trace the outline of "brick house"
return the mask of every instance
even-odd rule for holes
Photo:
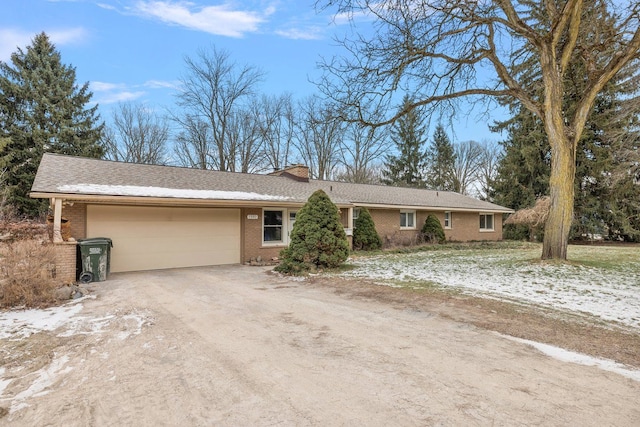
[[[75,242],[63,240],[60,231],[61,218],[68,220],[72,238],[108,237],[113,240],[111,263],[112,272],[240,263],[259,257],[268,260],[279,255],[280,250],[288,244],[288,236],[295,220],[296,213],[316,189],[323,189],[340,210],[342,222],[349,237],[352,233],[352,225],[362,207],[367,207],[385,244],[412,244],[428,214],[433,213],[440,219],[447,239],[453,241],[502,240],[502,214],[513,212],[506,208],[456,193],[416,189],[315,180],[309,179],[307,166],[295,165],[268,175],[210,171],[176,167],[134,164],[50,154],[44,154],[31,191],[31,197],[49,199],[54,216],[54,239],[58,253],[58,276],[72,281],[75,276]]]

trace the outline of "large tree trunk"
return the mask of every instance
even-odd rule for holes
[[[543,246],[542,259],[567,259],[567,249],[570,230],[572,224],[574,208],[574,184],[576,167],[575,160],[575,150],[572,143],[564,137],[559,141],[551,141],[551,160],[550,189],[550,212],[545,227]]]

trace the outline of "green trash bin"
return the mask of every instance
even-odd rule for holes
[[[85,283],[105,281],[110,271],[110,253],[113,246],[111,238],[92,238],[79,240],[78,243],[80,263],[80,269],[79,282]]]

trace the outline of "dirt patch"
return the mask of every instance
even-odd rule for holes
[[[464,295],[457,292],[436,287],[419,289],[399,288],[384,286],[362,279],[314,277],[309,280],[309,284],[334,289],[336,293],[354,298],[364,298],[391,304],[396,308],[406,307],[417,310],[433,312],[445,318],[472,324],[481,328],[524,339],[543,343],[592,356],[616,361],[628,365],[640,368],[640,334],[627,331],[623,326],[601,322],[587,316],[580,316],[548,308]]]

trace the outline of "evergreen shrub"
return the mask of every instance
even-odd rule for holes
[[[374,222],[370,214],[367,209],[363,207],[360,209],[360,213],[355,222],[355,228],[353,232],[353,245],[354,249],[367,251],[380,249],[382,245],[382,240],[376,230]]]
[[[338,209],[323,190],[318,190],[311,195],[307,202],[297,214],[296,221],[291,232],[289,246],[281,252],[282,261],[274,270],[288,274],[302,274],[324,268],[333,268],[339,266],[349,257],[349,244],[341,221]]]
[[[441,224],[438,218],[434,214],[429,214],[426,219],[421,231],[423,239],[427,242],[432,243],[445,243],[445,234]]]

